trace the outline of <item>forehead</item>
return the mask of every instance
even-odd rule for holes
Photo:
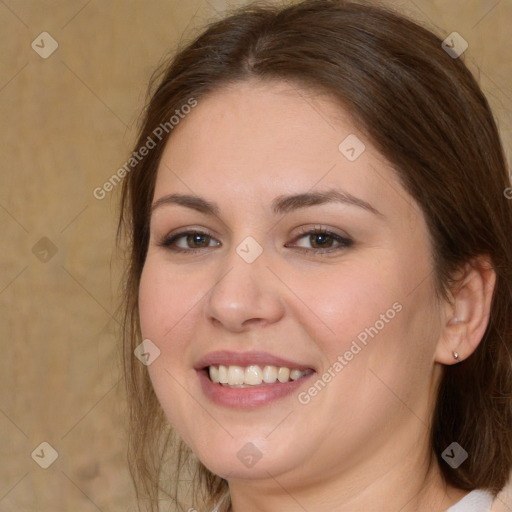
[[[210,166],[225,167],[231,161],[250,160],[251,168],[261,162],[279,162],[294,159],[313,158],[318,162],[320,149],[328,151],[321,160],[337,158],[339,139],[350,124],[342,109],[326,98],[307,90],[302,90],[283,82],[251,82],[232,84],[199,99],[198,104],[173,131],[167,145],[166,153],[172,152],[174,158],[190,166],[207,156],[211,158]]]
[[[214,197],[231,205],[245,201],[270,203],[277,195],[339,186],[353,194],[363,196],[382,212],[386,199],[396,202],[397,194],[408,195],[401,188],[391,167],[353,123],[341,106],[327,96],[283,82],[242,82],[225,87],[198,100],[198,104],[174,129],[164,151],[158,171],[155,193],[155,198],[174,191]]]

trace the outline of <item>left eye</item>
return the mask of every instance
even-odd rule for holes
[[[298,244],[296,246],[304,248],[308,252],[313,251],[317,252],[320,251],[327,252],[349,247],[353,242],[349,239],[332,232],[324,230],[312,230],[301,235],[300,237],[296,238],[296,241],[305,239],[305,243],[310,245],[310,247]]]

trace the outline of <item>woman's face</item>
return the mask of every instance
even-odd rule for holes
[[[158,170],[150,228],[151,236],[140,286],[140,316],[143,337],[156,344],[161,353],[148,368],[154,388],[166,414],[175,429],[208,468],[224,478],[275,478],[282,484],[330,477],[355,465],[387,458],[389,454],[421,447],[440,369],[435,363],[435,353],[441,330],[440,310],[434,292],[432,253],[424,217],[412,198],[403,190],[390,166],[341,109],[330,100],[286,84],[246,82],[218,91],[203,99],[173,130]],[[208,365],[215,380],[229,380],[227,386],[208,379]],[[247,387],[234,387],[236,382],[251,382]]]

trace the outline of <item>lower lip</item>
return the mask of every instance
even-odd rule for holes
[[[212,382],[207,375],[207,369],[197,371],[203,391],[208,398],[215,403],[223,406],[241,409],[249,409],[268,404],[291,394],[309,380],[317,372],[312,372],[297,380],[284,383],[279,382],[246,388],[233,388]]]

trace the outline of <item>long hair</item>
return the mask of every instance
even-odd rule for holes
[[[505,158],[496,124],[485,96],[461,58],[455,58],[443,49],[441,39],[420,25],[384,8],[337,0],[307,0],[288,7],[248,6],[209,26],[166,65],[146,107],[135,150],[153,141],[155,145],[124,178],[119,226],[128,243],[129,264],[126,276],[125,300],[124,365],[130,412],[129,462],[139,498],[148,500],[150,510],[157,510],[160,478],[167,459],[176,462],[174,498],[178,503],[178,484],[182,472],[192,473],[193,496],[208,507],[226,492],[228,483],[205,468],[178,438],[166,421],[145,368],[133,355],[134,348],[141,342],[137,305],[139,282],[148,247],[150,210],[158,164],[173,126],[169,120],[186,106],[225,85],[251,79],[286,82],[326,93],[351,115],[353,121],[393,166],[400,181],[422,210],[431,236],[438,294],[446,299],[455,271],[476,256],[488,255],[497,277],[489,324],[481,343],[472,355],[457,365],[444,367],[433,418],[431,444],[446,481],[463,490],[486,489],[496,494],[504,487],[512,467],[512,309],[511,302],[512,278],[512,203],[503,193],[510,185]],[[470,455],[465,463],[454,470],[441,459],[441,453],[455,439]]]

